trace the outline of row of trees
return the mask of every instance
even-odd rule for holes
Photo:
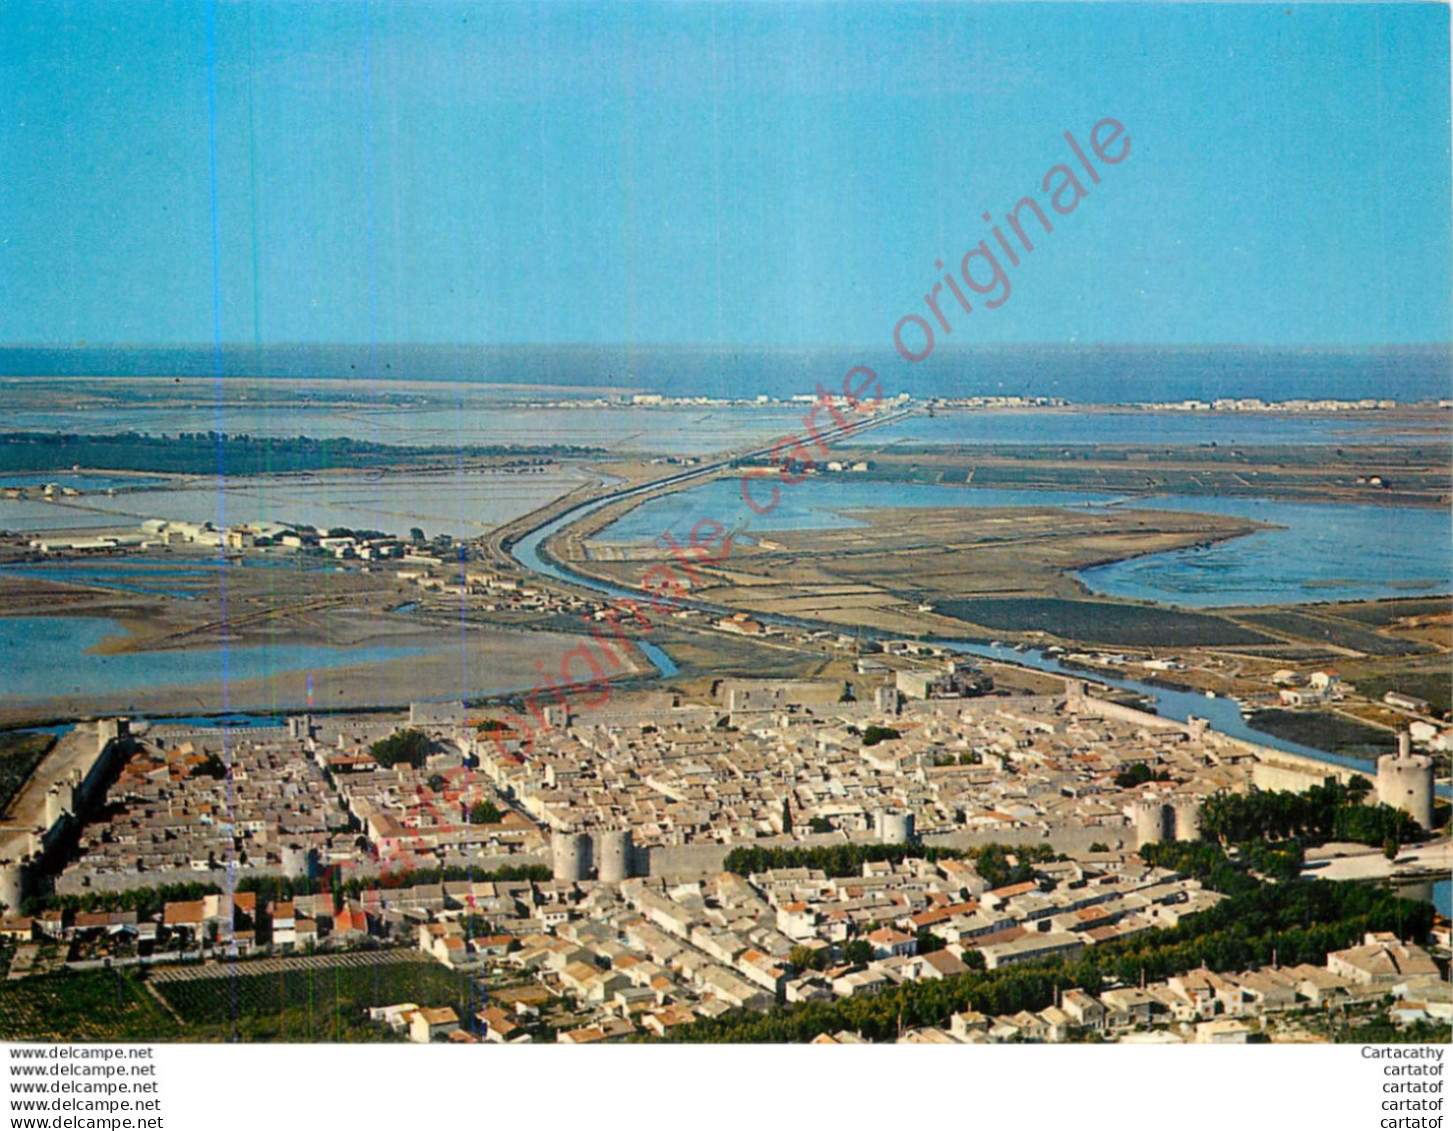
[[[81,894],[59,894],[29,897],[22,908],[24,914],[32,915],[44,910],[59,910],[72,912],[133,911],[143,918],[160,913],[167,902],[184,902],[201,900],[204,896],[220,893],[223,889],[213,882],[185,882],[119,891],[91,891]],[[245,890],[239,882],[239,890]]]
[[[1245,794],[1217,793],[1208,798],[1201,809],[1202,834],[1227,844],[1298,838],[1318,842],[1335,839],[1380,846],[1390,839],[1400,844],[1418,838],[1419,826],[1407,813],[1382,804],[1370,805],[1364,803],[1373,786],[1364,778],[1358,775],[1345,785],[1330,776],[1324,783],[1300,793],[1285,791],[1258,791]]]
[[[36,432],[0,433],[0,472],[68,470],[74,466],[186,474],[215,474],[222,460],[229,474],[244,475],[342,469],[371,469],[385,464],[430,463],[455,466],[459,459],[507,455],[548,457],[597,454],[603,449],[570,445],[473,445],[458,447],[392,445],[350,438],[256,437],[243,434],[187,433],[171,436],[132,432],[101,436]]]
[[[548,882],[552,877],[551,869],[543,865],[517,865],[486,871],[481,869],[455,866],[446,867],[415,868],[386,872],[374,878],[351,877],[334,886],[335,903],[345,898],[357,899],[364,891],[375,888],[385,890],[446,882],[472,881],[476,883],[529,881],[539,883]]]
[[[994,888],[1027,881],[1034,877],[1036,864],[1062,859],[1049,845],[1010,846],[995,844],[966,849],[922,845],[861,843],[824,846],[758,847],[738,847],[729,852],[724,861],[725,870],[744,876],[767,870],[804,867],[821,870],[829,877],[841,878],[861,875],[864,863],[890,862],[896,864],[909,857],[931,861],[946,859],[966,859],[972,861],[978,874]]]
[[[955,849],[919,846],[864,843],[808,847],[737,847],[728,852],[724,862],[724,870],[743,876],[774,869],[806,867],[823,870],[829,877],[845,877],[861,875],[863,863],[887,861],[897,863],[910,856],[930,860],[963,858],[964,852]]]

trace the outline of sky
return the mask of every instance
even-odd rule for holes
[[[23,3],[0,7],[0,344],[417,342],[889,346],[896,324],[968,250],[1024,195],[1045,201],[1040,182],[1106,116],[1123,123],[1131,148],[1012,270],[1012,298],[958,320],[953,342],[1352,345],[1450,341],[1449,13],[1445,5],[671,4]]]

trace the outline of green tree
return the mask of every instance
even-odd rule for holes
[[[1403,844],[1420,836],[1417,824],[1404,812],[1385,805],[1368,805],[1364,801],[1372,786],[1366,779],[1358,775],[1345,785],[1331,777],[1301,793],[1285,791],[1253,791],[1244,795],[1219,792],[1206,799],[1201,810],[1203,835],[1220,841],[1224,848],[1233,844],[1248,845],[1254,842],[1296,839],[1317,843],[1335,839],[1380,846],[1390,837]]]
[[[864,964],[874,959],[874,950],[871,944],[863,939],[852,939],[843,947],[843,957],[845,962],[852,964]]]
[[[1122,789],[1132,789],[1151,781],[1169,781],[1169,774],[1164,771],[1157,773],[1146,763],[1135,763],[1116,775],[1114,779],[1116,786]]]
[[[897,739],[901,737],[900,732],[894,728],[871,724],[862,732],[862,746],[867,747],[874,746],[885,740]]]
[[[801,972],[822,969],[825,961],[825,951],[802,945],[796,945],[789,952],[788,959],[794,968]]]
[[[934,934],[927,928],[921,928],[916,932],[917,950],[918,954],[928,954],[943,949],[947,943],[940,937]]]
[[[407,729],[373,743],[370,750],[376,761],[382,766],[391,767],[400,763],[406,763],[416,768],[422,768],[434,745],[426,734],[416,729]]]
[[[470,810],[469,817],[470,822],[476,824],[495,824],[500,822],[502,814],[498,807],[490,799],[474,803]]]

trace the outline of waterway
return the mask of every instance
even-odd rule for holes
[[[1366,773],[1376,774],[1373,761],[1321,750],[1254,730],[1245,720],[1236,701],[1228,698],[1209,698],[1201,693],[1174,690],[1123,678],[1115,678],[1066,667],[1054,657],[1038,650],[1019,651],[1010,647],[938,639],[933,642],[952,650],[1002,662],[1013,663],[1073,679],[1084,679],[1133,692],[1146,698],[1158,716],[1183,722],[1192,717],[1207,719],[1212,728],[1223,734]]]
[[[142,720],[156,726],[175,726],[202,729],[279,728],[284,727],[286,720],[285,716],[233,713],[223,716],[172,716],[152,718]]]
[[[1404,898],[1430,903],[1444,917],[1453,918],[1453,881],[1447,880],[1432,881],[1424,880],[1417,880],[1408,882],[1394,883],[1391,887]]]
[[[666,651],[659,646],[651,642],[643,640],[636,640],[635,645],[657,669],[662,677],[669,678],[679,673],[679,668]]]
[[[1133,680],[1091,675],[1063,667],[1058,660],[1037,650],[1020,651],[1009,647],[939,639],[935,643],[962,652],[1072,678],[1087,678],[1146,697],[1158,715],[1183,722],[1193,716],[1206,719],[1215,730],[1232,737],[1375,775],[1375,765],[1369,761],[1318,749],[1255,730],[1247,723],[1234,700],[1163,688]],[[524,567],[559,580],[612,596],[638,599],[642,594],[568,570],[540,553],[541,544],[562,529],[615,500],[597,500],[563,514],[513,544],[511,552]],[[786,617],[762,617],[776,624],[817,629],[822,625]],[[1448,796],[1448,787],[1439,787],[1439,796]],[[700,518],[711,512],[697,512]]]

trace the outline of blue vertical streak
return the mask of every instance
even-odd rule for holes
[[[218,159],[216,11],[213,0],[206,4],[206,38],[209,174],[213,299],[214,377],[216,417],[218,497],[218,530],[226,532],[225,491],[225,448],[223,428],[223,367],[222,302],[220,278],[220,224],[218,202]],[[230,710],[229,685],[229,634],[226,630],[227,614],[226,543],[224,534],[219,550],[218,575],[223,630],[222,649],[222,709],[225,717]],[[222,730],[222,758],[226,772],[225,802],[228,828],[232,828],[233,800],[232,796],[230,728],[225,721]],[[235,840],[229,835],[226,891],[228,914],[234,915],[232,908],[235,879]],[[232,976],[233,1037],[237,1032],[236,946],[229,923],[228,945]]]
[[[372,420],[375,445],[381,441],[380,419],[378,301],[375,224],[372,95],[371,14],[368,0],[364,0],[362,7],[362,41],[361,45],[366,257],[368,280],[368,307],[367,311],[369,352],[368,376],[372,397]],[[385,477],[381,473],[374,482],[375,508],[370,526],[380,529],[384,527],[382,500],[382,485]]]

